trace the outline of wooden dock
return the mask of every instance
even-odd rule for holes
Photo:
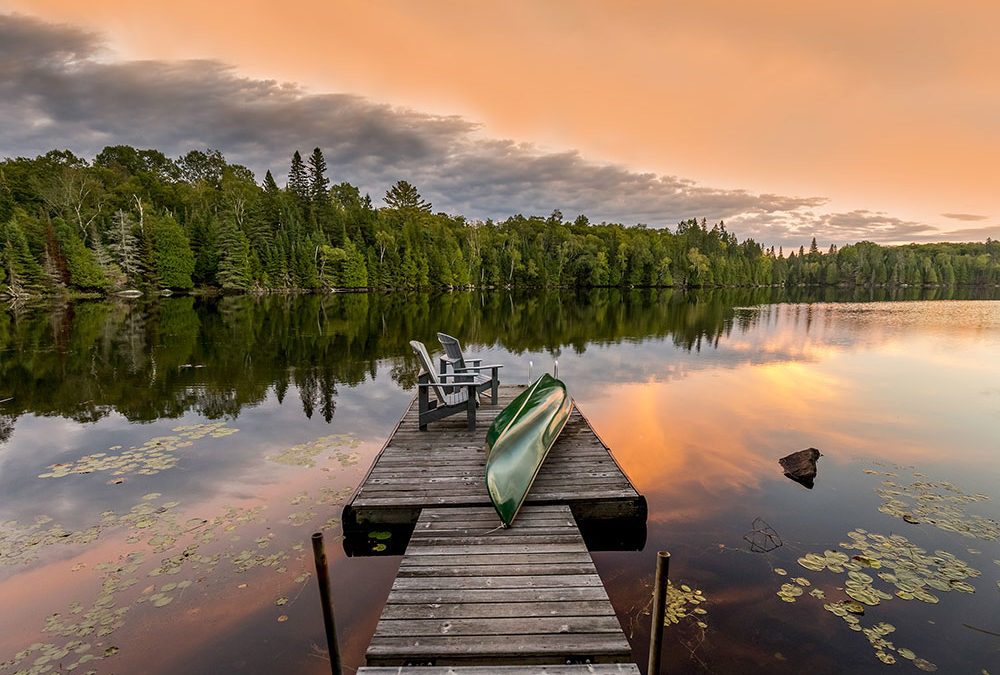
[[[414,524],[423,508],[440,506],[457,507],[490,505],[484,485],[486,431],[496,414],[525,387],[515,385],[500,386],[498,406],[482,405],[477,414],[477,430],[466,430],[464,415],[458,415],[430,424],[427,431],[418,431],[416,401],[412,402],[342,514],[345,528],[384,524]],[[631,518],[646,518],[646,501],[638,493],[585,417],[575,406],[566,426],[547,457],[527,498],[526,505],[568,504],[577,518],[583,520]]]
[[[441,508],[425,509],[417,523],[366,656],[369,665],[402,665],[429,662],[435,665],[476,664],[602,663],[626,662],[630,657],[630,648],[568,506],[526,506],[511,529],[497,530],[497,516],[491,507]]]
[[[545,462],[512,529],[503,529],[484,488],[485,434],[493,418],[523,387],[503,386],[497,406],[482,405],[477,414],[477,431],[466,430],[464,414],[431,424],[428,431],[418,432],[416,406],[412,403],[344,511],[345,529],[413,525],[400,567],[365,657],[368,665],[357,672],[364,675],[484,675],[489,672],[504,675],[639,675],[628,643],[580,531],[577,519],[596,519],[611,523],[620,518],[645,520],[646,505],[584,416],[576,408]]]

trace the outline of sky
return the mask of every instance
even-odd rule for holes
[[[191,148],[216,147],[230,159],[283,180],[292,151],[322,147],[333,179],[355,183],[380,203],[386,189],[399,178],[413,182],[438,210],[474,218],[585,213],[592,220],[665,227],[691,217],[722,220],[739,236],[777,245],[839,244],[865,239],[886,243],[1000,238],[1000,46],[1000,2],[950,2],[650,2],[627,0],[511,0],[502,3],[455,0],[279,3],[245,0],[239,4],[198,2],[140,3],[117,0],[0,0],[0,156],[37,155],[58,146],[90,157],[106,145],[124,143],[179,155]]]

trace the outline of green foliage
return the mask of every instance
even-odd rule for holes
[[[53,225],[61,256],[69,273],[69,281],[74,287],[87,290],[98,290],[108,287],[108,281],[102,268],[98,263],[92,250],[88,248],[71,227],[60,219],[55,219]]]
[[[740,242],[721,222],[710,226],[705,220],[685,220],[671,230],[591,222],[583,215],[568,222],[557,209],[547,217],[515,215],[501,222],[469,222],[464,217],[433,213],[414,185],[400,180],[385,193],[386,208],[375,208],[370,198],[348,182],[330,184],[322,151],[316,147],[306,163],[297,151],[292,158],[287,189],[280,189],[269,171],[260,186],[248,168],[228,163],[218,150],[193,150],[175,161],[155,150],[109,145],[90,163],[66,151],[53,151],[33,159],[0,160],[0,255],[3,261],[2,287],[38,292],[61,289],[190,288],[195,284],[235,291],[373,287],[384,289],[532,286],[617,287],[673,286],[677,287],[828,286],[859,287],[988,286],[1000,283],[1000,242],[883,247],[869,242],[821,249],[815,239],[790,256],[749,239]]]
[[[169,215],[147,218],[147,226],[152,232],[153,260],[157,282],[161,288],[174,289],[189,289],[193,287],[192,275],[195,268],[195,259],[188,239],[180,225]]]
[[[0,290],[16,296],[37,292],[41,290],[42,268],[32,255],[23,230],[19,225],[16,219],[13,218],[5,223],[0,223],[0,265],[4,270],[4,285],[0,286]]]
[[[412,210],[430,212],[432,207],[430,203],[422,199],[415,186],[404,180],[400,180],[395,183],[387,192],[384,199],[389,208],[393,208],[403,210]]]
[[[245,291],[251,288],[253,279],[251,259],[250,245],[246,237],[231,219],[224,219],[220,226],[218,238],[218,247],[221,252],[221,256],[218,264],[217,279],[221,287],[226,290]]]

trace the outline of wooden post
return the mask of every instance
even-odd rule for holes
[[[322,607],[332,675],[342,675],[339,649],[337,641],[333,610],[330,593],[330,585],[327,561],[322,532],[317,532],[312,535],[312,544]]]
[[[670,552],[660,550],[657,554],[656,570],[654,583],[652,612],[647,675],[660,675],[661,649],[667,599]]]

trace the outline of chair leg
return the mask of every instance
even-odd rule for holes
[[[492,379],[491,392],[491,401],[493,405],[497,405],[498,401],[498,368],[493,368],[491,375]]]
[[[424,417],[428,410],[429,406],[429,392],[427,387],[418,387],[418,425],[420,431],[427,431],[427,424],[424,420]]]
[[[476,388],[474,385],[468,388],[467,411],[467,425],[469,430],[471,431],[476,429],[476,410],[478,399]]]

